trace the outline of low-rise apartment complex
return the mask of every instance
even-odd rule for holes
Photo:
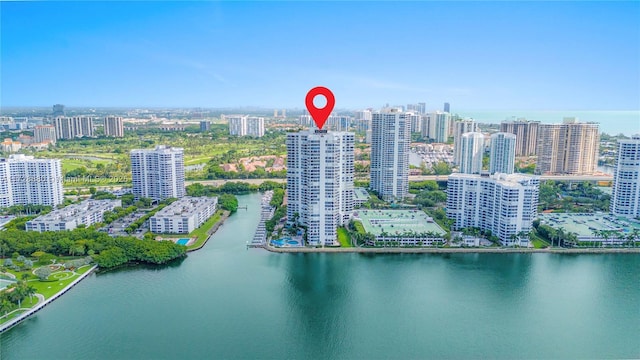
[[[186,234],[190,233],[201,225],[206,221],[215,213],[217,204],[217,198],[213,197],[184,197],[174,202],[158,212],[150,218],[150,232],[158,234],[164,233],[181,234]]]

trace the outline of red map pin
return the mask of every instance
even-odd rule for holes
[[[332,111],[334,107],[335,103],[335,98],[332,92],[326,87],[320,86],[313,88],[307,93],[305,101],[307,109],[311,115],[319,130],[321,130]],[[326,103],[325,107],[321,108],[316,108],[313,102],[314,98],[319,95],[323,95],[326,99]]]

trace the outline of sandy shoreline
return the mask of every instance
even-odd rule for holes
[[[278,253],[378,253],[382,254],[389,253],[484,253],[545,253],[568,254],[578,254],[627,253],[640,254],[640,248],[570,248],[566,249],[556,248],[535,249],[531,248],[362,248],[358,247],[348,248],[298,248],[294,247],[288,248],[278,248],[270,246],[263,246],[265,250]]]

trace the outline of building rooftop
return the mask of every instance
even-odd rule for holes
[[[68,221],[73,220],[80,216],[102,209],[107,208],[121,206],[121,200],[85,200],[79,204],[75,204],[59,209],[53,211],[45,215],[37,217],[34,221]]]
[[[628,235],[634,228],[640,230],[640,221],[632,220],[622,217],[612,216],[606,213],[548,213],[539,215],[540,222],[555,229],[563,228],[565,232],[571,232],[576,233],[578,237],[594,236],[594,231],[603,230],[609,230],[621,232]]]
[[[362,221],[365,231],[373,234],[377,236],[385,232],[391,235],[398,235],[410,232],[422,233],[431,232],[444,236],[446,233],[432,218],[422,211],[418,210],[359,210],[354,212],[355,217]]]
[[[354,189],[354,200],[367,201],[370,197],[370,196],[366,189],[361,187],[358,187]]]
[[[162,217],[185,216],[189,216],[196,212],[198,208],[208,205],[212,203],[217,203],[217,198],[213,197],[183,197],[164,208],[156,213],[153,217]]]

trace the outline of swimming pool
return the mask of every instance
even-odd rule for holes
[[[271,245],[279,247],[301,247],[302,245],[301,241],[299,240],[292,239],[288,237],[270,241]]]
[[[177,244],[186,246],[187,244],[190,240],[189,238],[181,238],[176,241]]]

